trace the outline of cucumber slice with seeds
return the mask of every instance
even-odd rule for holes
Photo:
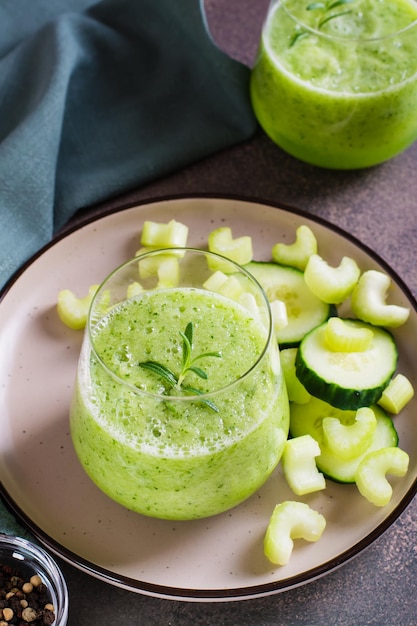
[[[355,410],[363,406],[369,406],[377,402],[390,381],[397,367],[398,353],[394,339],[390,332],[380,327],[374,327],[359,320],[344,320],[356,328],[372,329],[372,340],[366,349],[355,352],[335,351],[330,348],[326,339],[326,322],[315,328],[306,335],[300,344],[296,359],[296,375],[307,390],[314,396],[326,401],[330,404],[341,409]]]
[[[282,348],[297,346],[305,335],[316,326],[320,324],[336,313],[335,306],[323,302],[313,294],[305,282],[303,272],[295,268],[271,262],[252,261],[243,267],[259,281],[270,302],[279,300],[285,303],[288,317],[288,324],[276,333],[278,342]]]

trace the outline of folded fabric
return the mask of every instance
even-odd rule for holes
[[[220,51],[213,42],[207,29],[203,7],[199,0],[38,0],[2,0],[0,7],[0,289],[24,261],[50,240],[76,210],[117,195],[250,137],[256,128],[248,94],[249,70]],[[0,530],[11,533],[21,528],[0,501]]]
[[[0,533],[22,537],[29,540],[34,541],[34,538],[30,532],[21,524],[18,521],[14,516],[6,507],[0,499]]]
[[[207,28],[202,0],[53,0],[2,0],[0,8],[0,288],[21,263],[48,241],[76,210],[120,194],[250,137],[256,127],[248,93],[248,68],[230,58],[216,47]]]

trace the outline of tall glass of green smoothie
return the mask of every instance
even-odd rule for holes
[[[288,434],[289,409],[268,301],[260,285],[241,267],[211,253],[192,249],[172,249],[148,253],[131,260],[113,272],[97,291],[91,307],[80,358],[71,411],[71,434],[75,449],[83,467],[97,486],[116,502],[140,514],[166,519],[193,519],[214,515],[236,506],[260,488],[279,462]]]
[[[368,167],[384,162],[410,146],[417,137],[417,0],[272,0],[264,25],[257,58],[251,75],[251,96],[254,110],[260,124],[273,141],[289,153],[302,160],[321,167],[339,169],[352,169]]]

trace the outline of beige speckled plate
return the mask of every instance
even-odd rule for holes
[[[0,448],[1,494],[15,513],[49,549],[77,567],[107,582],[148,595],[185,600],[234,600],[267,595],[295,587],[327,574],[359,553],[393,523],[417,492],[417,429],[415,425],[416,399],[395,419],[401,446],[411,455],[408,476],[392,480],[394,494],[390,505],[378,509],[361,497],[355,487],[329,482],[325,491],[301,498],[326,516],[327,526],[320,542],[313,544],[297,540],[289,565],[274,568],[263,555],[263,538],[274,504],[285,499],[296,499],[288,488],[279,467],[262,489],[247,501],[231,511],[215,517],[193,522],[172,522],[151,519],[129,512],[107,498],[90,482],[77,461],[69,436],[68,411],[82,334],[65,328],[56,316],[55,305],[58,291],[66,286],[82,295],[90,284],[99,282],[116,266],[136,253],[144,219],[164,222],[174,217],[190,226],[189,245],[204,247],[209,231],[221,225],[231,225],[234,235],[251,234],[257,260],[269,260],[272,245],[278,241],[293,242],[296,226],[307,222],[317,234],[321,254],[336,265],[344,254],[355,257],[362,269],[381,268],[393,277],[392,296],[396,303],[411,306],[411,315],[407,324],[395,333],[400,347],[399,369],[416,385],[417,355],[414,344],[417,333],[417,304],[405,286],[372,252],[340,230],[299,211],[230,198],[190,197],[157,201],[108,214],[70,232],[48,245],[23,268],[4,290],[0,304]]]

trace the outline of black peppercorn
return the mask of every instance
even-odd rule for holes
[[[51,626],[55,621],[55,613],[51,601],[51,597],[46,586],[38,575],[34,575],[28,580],[19,572],[7,565],[3,564],[0,567],[0,624],[5,623],[11,626]]]

